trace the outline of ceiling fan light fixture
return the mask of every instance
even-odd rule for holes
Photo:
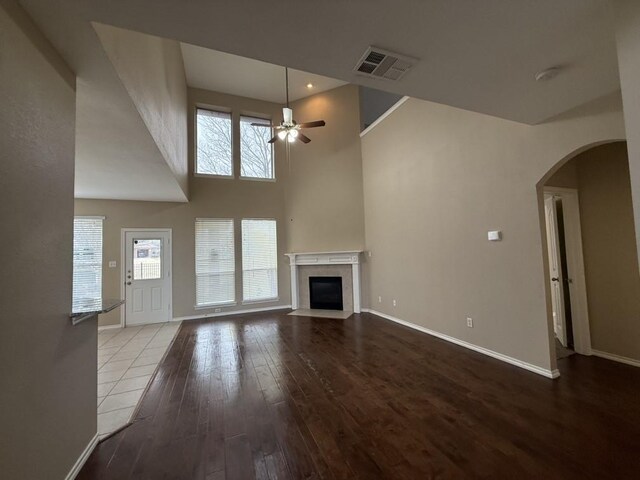
[[[289,143],[293,143],[298,139],[304,144],[308,144],[312,140],[299,130],[326,126],[324,120],[318,120],[310,122],[305,122],[298,124],[293,118],[293,112],[289,105],[289,93],[288,68],[285,67],[286,106],[282,109],[283,113],[283,119],[278,126],[274,128],[270,123],[258,122],[251,123],[252,126],[261,127],[269,127],[278,131],[267,143],[272,144],[279,139]],[[312,88],[313,84],[307,83],[308,88]]]
[[[287,107],[283,108],[283,118],[284,124],[291,124],[293,121],[293,113],[291,108]]]

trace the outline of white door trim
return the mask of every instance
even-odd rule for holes
[[[169,246],[168,259],[170,267],[171,277],[171,287],[169,290],[169,301],[170,305],[169,314],[169,320],[173,319],[173,303],[172,299],[173,281],[172,249],[173,245],[172,238],[172,228],[125,228],[121,228],[121,254],[120,265],[121,270],[120,293],[120,298],[125,299],[126,267],[125,269],[126,259],[126,232],[164,232],[168,234],[169,240]],[[123,306],[120,310],[120,327],[123,328],[126,326],[126,308]]]
[[[572,322],[575,352],[585,355],[592,355],[585,274],[579,206],[579,195],[577,189],[556,187],[544,187],[543,192],[561,197],[563,202],[563,212],[565,232],[565,241],[567,257],[567,267],[569,271],[565,273],[570,276],[571,280],[569,284],[571,303]]]

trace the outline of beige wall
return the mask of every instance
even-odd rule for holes
[[[0,117],[0,216],[2,220],[2,268],[0,272],[0,330],[0,477],[8,479],[63,479],[96,433],[96,352],[97,346],[95,320],[73,327],[69,318],[72,290],[72,243],[75,113],[74,75],[30,21],[22,9],[12,1],[0,0],[0,92],[2,106]]]
[[[184,193],[188,195],[187,125],[187,88],[181,51],[179,42],[101,24],[94,24],[95,29],[109,58],[114,66],[123,84]]]
[[[556,368],[550,352],[551,333],[546,295],[538,190],[536,186],[554,165],[587,144],[625,137],[619,98],[614,96],[577,109],[542,125],[530,126],[411,98],[363,138],[362,145],[367,249],[373,252],[367,266],[370,308],[545,369]],[[487,242],[488,230],[502,230],[502,242]],[[466,326],[466,316],[474,319],[474,329]]]
[[[174,203],[100,200],[75,200],[75,215],[104,215],[104,257],[103,294],[107,297],[121,297],[121,228],[171,228],[173,244],[173,318],[211,314],[216,308],[195,309],[195,242],[194,223],[196,218],[234,218],[236,223],[236,270],[241,272],[240,223],[242,218],[273,218],[277,220],[278,234],[279,276],[278,282],[280,301],[242,305],[242,293],[241,276],[236,274],[236,306],[221,307],[223,312],[252,308],[268,307],[290,304],[288,269],[285,255],[286,221],[284,210],[284,193],[282,180],[276,182],[190,176],[190,203]],[[236,127],[241,113],[270,115],[274,118],[281,118],[280,106],[276,104],[200,90],[189,89],[189,152],[192,159],[194,132],[193,125],[195,105],[231,109]],[[276,176],[279,180],[286,172],[284,157],[278,144],[276,152]],[[117,324],[120,320],[120,311],[101,316],[100,325]],[[239,145],[234,145],[235,172],[239,171]],[[118,268],[107,268],[110,260],[117,260]]]
[[[617,24],[616,35],[621,87],[624,104],[624,114],[628,144],[630,179],[634,209],[636,244],[640,249],[640,86],[640,3],[636,0],[614,0],[613,4],[616,10]]]
[[[291,179],[288,185],[286,202],[289,225],[287,238],[289,251],[302,252],[360,249],[364,247],[364,225],[362,179],[362,166],[359,133],[359,107],[358,86],[347,85],[293,103],[294,117],[298,122],[304,122],[323,119],[328,123],[325,127],[306,130],[305,134],[313,141],[307,145],[297,142],[292,146],[290,159]]]
[[[571,160],[557,172],[546,184],[564,183],[558,186],[578,188],[583,247],[592,349],[640,360],[640,274],[637,267],[638,260],[636,247],[627,151],[625,142],[617,142],[588,150]],[[575,175],[575,187],[565,180]]]
[[[545,186],[565,188],[571,188],[578,189],[578,176],[577,159],[582,155],[580,154],[567,162],[558,170],[545,182]]]
[[[215,309],[195,310],[194,245],[194,222],[197,217],[236,218],[236,253],[237,271],[241,271],[240,231],[238,227],[242,218],[274,218],[278,221],[279,283],[280,301],[221,308],[223,312],[290,304],[289,267],[284,253],[290,251],[337,250],[363,247],[363,212],[357,87],[347,86],[313,96],[293,106],[296,120],[303,121],[323,118],[328,122],[326,127],[307,131],[313,141],[307,145],[294,145],[291,152],[291,178],[283,144],[276,142],[276,182],[196,177],[190,176],[190,202],[186,204],[128,201],[76,200],[75,215],[105,215],[103,292],[106,297],[120,297],[121,279],[120,260],[121,228],[173,228],[173,316],[178,317],[212,314]],[[231,110],[236,128],[241,115],[270,115],[276,124],[282,117],[281,105],[196,89],[189,89],[189,155],[191,172],[193,168],[193,114],[196,105]],[[101,316],[100,325],[118,324],[120,320],[120,311]],[[239,173],[240,151],[238,141],[234,146],[234,170]],[[241,276],[236,275],[236,298],[241,299]],[[118,268],[107,268],[110,260],[118,261]],[[329,194],[320,205],[319,195],[323,193]],[[287,217],[286,204],[295,213]]]

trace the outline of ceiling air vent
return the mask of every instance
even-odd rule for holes
[[[354,68],[354,71],[361,75],[376,78],[382,78],[395,81],[400,80],[405,73],[415,64],[417,60],[406,56],[391,52],[375,47],[368,47],[364,54]]]

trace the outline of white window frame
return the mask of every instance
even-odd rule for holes
[[[193,135],[193,176],[201,178],[230,179],[235,179],[236,164],[235,157],[235,143],[236,139],[234,115],[232,111],[224,108],[197,104],[195,107],[193,114],[193,126],[194,130]],[[231,123],[231,175],[203,173],[198,172],[198,110],[202,110],[229,115]]]
[[[280,300],[279,295],[279,282],[278,251],[278,221],[274,218],[242,218],[240,223],[241,235],[241,239],[240,239],[242,254],[241,260],[242,284],[242,304],[255,304],[272,302],[276,302]],[[276,256],[275,272],[276,281],[275,283],[276,293],[275,297],[269,297],[261,299],[253,299],[247,300],[245,299],[244,284],[244,246],[242,240],[242,222],[246,220],[267,221],[273,221],[275,224],[276,236],[275,240]]]
[[[104,279],[104,224],[105,216],[87,216],[79,215],[74,217],[74,237],[73,241],[74,245],[74,249],[73,256],[75,256],[75,220],[100,220],[101,222],[100,235],[101,233],[100,256],[100,301],[103,297]],[[75,278],[75,259],[72,258],[73,265],[72,268],[73,275]],[[76,303],[74,296],[75,291],[72,286],[72,304]],[[75,284],[75,280],[73,280],[72,285]]]
[[[225,306],[232,306],[237,305],[237,271],[236,226],[236,222],[234,218],[197,217],[194,222],[194,263],[195,289],[194,293],[195,297],[194,308],[196,310],[202,310]],[[234,265],[233,271],[234,277],[233,288],[234,300],[206,303],[199,304],[197,294],[197,284],[198,280],[197,269],[197,243],[196,226],[199,221],[231,221],[233,228],[232,243],[233,247]]]
[[[244,180],[262,182],[276,182],[276,166],[275,143],[271,144],[271,164],[272,176],[267,178],[246,176],[242,175],[242,145],[241,132],[242,128],[241,125],[243,117],[258,120],[268,121],[271,125],[270,131],[272,136],[276,134],[274,129],[271,117],[264,115],[245,113],[241,113],[239,118],[238,125],[239,132],[238,133],[238,138],[240,138],[239,153],[239,179]]]

